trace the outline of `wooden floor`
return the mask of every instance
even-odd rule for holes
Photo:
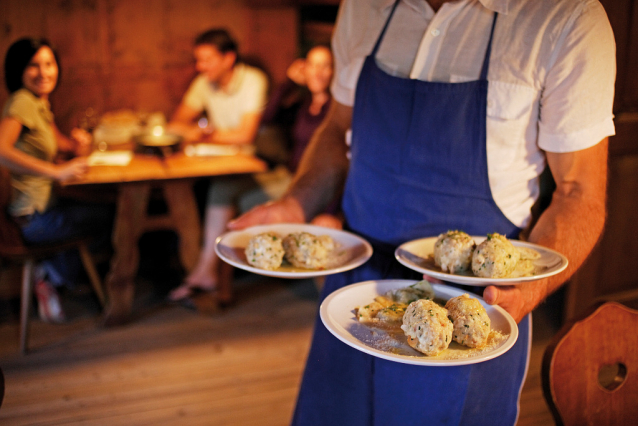
[[[10,303],[5,300],[0,308],[0,363],[6,379],[6,395],[0,413],[0,425],[247,425],[272,426],[288,425],[291,416],[307,351],[317,305],[317,290],[312,280],[289,281],[264,278],[245,274],[237,278],[237,304],[221,312],[206,315],[162,302],[166,289],[145,281],[140,284],[136,304],[137,319],[131,324],[120,328],[106,329],[97,326],[95,300],[87,289],[66,296],[65,302],[76,315],[63,325],[44,324],[33,316],[30,344],[32,351],[24,357],[18,353],[18,324]],[[519,426],[550,425],[554,423],[544,401],[540,385],[540,362],[545,345],[556,329],[549,314],[542,311],[534,320],[535,336],[528,378],[522,396]]]

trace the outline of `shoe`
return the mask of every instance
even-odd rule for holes
[[[202,294],[214,294],[219,290],[215,287],[209,289],[201,286],[197,284],[191,284],[184,282],[178,287],[169,293],[168,298],[169,302],[179,302],[196,296]]]
[[[45,322],[50,323],[62,323],[66,321],[66,319],[60,300],[59,296],[54,286],[44,279],[37,279],[35,286],[35,293],[38,304],[38,310],[40,319]]]

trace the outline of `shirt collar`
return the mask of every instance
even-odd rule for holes
[[[510,3],[515,0],[478,0],[484,7],[498,13],[507,14],[510,8]],[[422,10],[422,3],[427,0],[403,0],[406,4],[418,12],[418,11]],[[379,3],[380,6],[379,9],[391,8],[395,1],[396,0],[384,0]],[[466,0],[457,0],[460,1],[468,1]]]
[[[243,63],[236,63],[233,68],[233,71],[229,83],[223,88],[216,83],[208,82],[216,91],[222,91],[227,94],[231,95],[238,91],[241,85],[245,71],[245,67]]]

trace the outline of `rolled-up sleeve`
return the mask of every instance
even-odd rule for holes
[[[615,134],[613,115],[614,86],[616,71],[615,44],[612,30],[604,10],[600,3],[596,1],[585,2],[580,10],[576,11],[562,32],[550,64],[541,99],[538,145],[541,149],[552,152],[571,152],[591,147],[606,137]]]

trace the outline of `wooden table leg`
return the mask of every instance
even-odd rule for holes
[[[113,237],[112,241],[114,253],[109,272],[106,278],[106,288],[108,296],[108,303],[106,308],[103,322],[105,326],[111,326],[123,324],[130,320],[134,297],[134,283],[139,261],[138,241],[144,229],[144,224],[146,216],[150,191],[150,184],[144,183],[132,183],[120,186],[117,203],[117,209]]]
[[[179,237],[179,252],[180,260],[186,271],[191,271],[196,265],[200,251],[201,233],[202,235],[200,220],[197,206],[193,192],[192,182],[188,181],[175,181],[164,184],[164,195],[167,205],[173,226]]]

